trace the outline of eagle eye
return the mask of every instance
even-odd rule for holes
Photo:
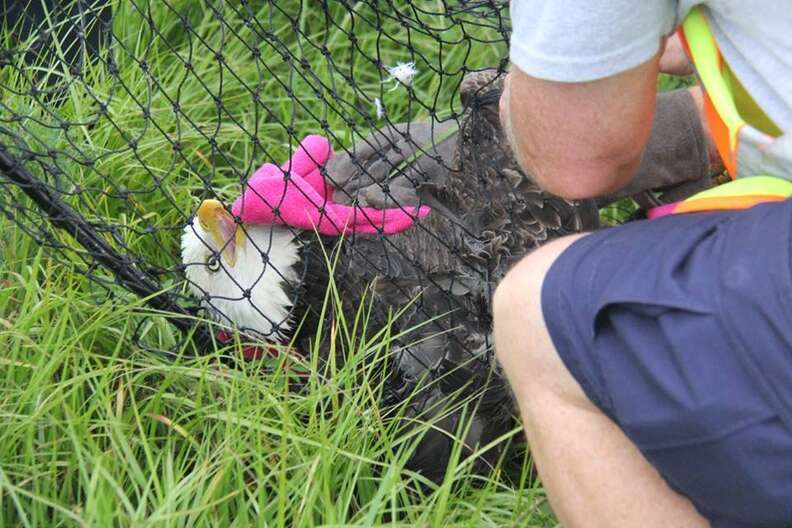
[[[216,254],[210,254],[207,258],[205,263],[208,271],[212,273],[218,272],[221,266],[220,261]]]

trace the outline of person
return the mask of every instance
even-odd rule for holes
[[[553,509],[564,526],[792,527],[792,201],[778,199],[745,208],[676,214],[556,240],[525,256],[498,286],[493,302],[496,352],[518,403],[533,457]],[[511,69],[501,101],[501,118],[518,162],[544,189],[570,199],[601,196],[630,184],[651,131],[658,72],[686,73],[686,60],[673,30],[695,12],[702,16],[720,52],[717,68],[731,75],[728,92],[739,95],[738,113],[708,110],[709,129],[732,173],[748,168],[771,168],[773,177],[792,180],[790,134],[792,122],[792,1],[588,0],[512,0]],[[776,144],[772,149],[758,146],[745,155],[736,149],[750,148],[745,131]],[[769,152],[777,157],[749,164]]]

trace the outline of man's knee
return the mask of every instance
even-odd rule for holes
[[[535,326],[541,323],[541,290],[546,270],[542,264],[543,260],[541,253],[544,248],[540,248],[533,253],[525,257],[511,269],[496,289],[493,299],[493,316],[497,335],[509,340],[509,344],[515,344],[514,339],[524,343],[532,338]],[[495,347],[498,355],[516,348],[512,346]]]
[[[493,300],[493,309],[495,332],[495,348],[497,357],[507,376],[513,384],[529,377],[535,382],[544,375],[555,378],[554,372],[562,366],[545,324],[542,311],[541,292],[547,272],[558,257],[571,243],[582,235],[575,235],[554,241],[536,250],[522,259],[506,276],[496,290]]]
[[[582,234],[554,241],[538,249],[521,260],[507,275],[496,290],[493,302],[493,310],[495,322],[495,353],[518,399],[528,394],[524,391],[534,390],[544,392],[549,390],[562,396],[580,400],[580,390],[559,357],[546,326],[542,310],[542,288],[548,271],[560,254]]]

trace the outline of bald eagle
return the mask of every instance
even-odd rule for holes
[[[432,419],[436,424],[421,440],[407,466],[438,482],[443,478],[463,416],[471,419],[462,441],[466,456],[515,427],[512,399],[492,357],[490,299],[494,288],[513,262],[547,240],[598,226],[597,208],[593,201],[570,201],[545,193],[518,167],[498,118],[498,103],[502,89],[502,75],[492,70],[468,74],[459,85],[464,111],[459,121],[393,125],[380,130],[345,154],[309,153],[309,167],[322,173],[309,192],[325,193],[316,208],[327,213],[328,197],[351,214],[353,224],[365,216],[372,229],[340,230],[333,237],[333,229],[295,228],[294,222],[277,221],[281,202],[267,205],[273,221],[263,221],[245,210],[257,203],[285,196],[284,186],[264,197],[251,182],[230,213],[218,200],[205,200],[199,207],[195,218],[184,230],[181,252],[190,289],[200,296],[214,318],[252,338],[268,343],[291,343],[299,350],[312,350],[321,306],[330,280],[325,257],[337,247],[339,252],[332,276],[346,309],[355,310],[365,298],[373,303],[368,329],[373,332],[392,321],[394,335],[413,329],[392,343],[393,357],[384,383],[383,406],[408,400],[405,424],[415,418]],[[408,214],[411,221],[390,233],[377,213],[398,210]],[[474,461],[474,468],[482,473],[495,464],[502,451],[491,449]],[[452,405],[471,398],[477,404],[465,410]],[[279,180],[289,180],[289,166]]]

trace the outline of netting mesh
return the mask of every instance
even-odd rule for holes
[[[235,329],[254,342],[294,343],[299,352],[311,351],[323,319],[334,316],[321,308],[332,280],[349,315],[370,300],[371,331],[396,319],[399,326],[389,334],[395,358],[383,400],[394,403],[425,387],[407,414],[418,415],[451,393],[478,394],[479,423],[469,444],[488,443],[513,427],[510,399],[502,379],[493,384],[490,303],[494,287],[512,262],[549,238],[596,227],[598,218],[594,202],[571,202],[546,195],[519,170],[500,126],[497,109],[508,52],[507,2],[501,0],[444,2],[158,1],[31,1],[1,3],[4,25],[0,53],[0,210],[21,230],[75,272],[90,277],[89,297],[144,298],[152,310],[140,318],[136,341],[147,348],[171,353],[191,341],[199,351]],[[440,479],[445,455],[430,450],[415,464]],[[337,153],[331,158],[306,148],[305,136],[319,133]],[[307,200],[316,217],[305,225],[284,211]],[[253,188],[252,177],[268,162],[271,188]],[[179,332],[147,334],[147,328],[165,317]],[[298,170],[296,161],[273,173],[303,146],[304,163],[318,171]],[[454,431],[462,415],[451,414],[439,428]],[[267,213],[269,222],[252,222],[248,207]],[[205,318],[219,322],[224,332],[195,321]],[[241,211],[230,205],[245,195]]]
[[[0,103],[0,139],[5,173],[0,208],[40,244],[61,253],[64,259],[104,287],[120,284],[144,296],[168,289],[156,297],[155,306],[177,314],[195,305],[194,297],[184,296],[176,285],[183,281],[178,245],[181,229],[190,219],[200,199],[214,197],[229,203],[261,162],[286,160],[306,133],[324,133],[338,149],[347,148],[379,127],[395,122],[457,120],[461,114],[457,91],[465,72],[503,64],[507,52],[504,2],[417,3],[195,2],[38,2],[5,2],[1,86],[6,95]],[[418,74],[409,82],[396,80],[388,68],[412,62]],[[76,240],[52,225],[77,235]]]

